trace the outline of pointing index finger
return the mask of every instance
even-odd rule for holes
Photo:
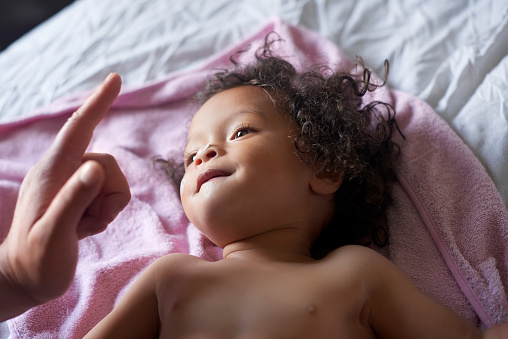
[[[107,112],[109,108],[118,95],[121,87],[121,79],[119,75],[115,73],[111,73],[104,81],[77,111],[76,110],[59,132],[54,142],[49,151],[59,159],[59,155],[65,156],[66,160],[70,158],[80,161],[92,137],[95,128]]]

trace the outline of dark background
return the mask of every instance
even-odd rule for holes
[[[72,0],[0,0],[0,52],[7,47],[13,42],[36,26],[55,14],[74,1]]]

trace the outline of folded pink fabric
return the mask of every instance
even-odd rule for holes
[[[351,71],[353,63],[332,43],[312,32],[302,28],[289,26],[274,18],[252,36],[211,58],[199,68],[170,76],[165,80],[138,88],[124,89],[109,113],[97,128],[89,148],[90,152],[105,152],[115,155],[131,186],[132,201],[104,233],[80,241],[78,266],[73,284],[62,297],[30,310],[9,322],[12,338],[80,338],[111,310],[142,270],[159,257],[169,253],[180,252],[189,253],[210,260],[218,260],[222,254],[188,222],[182,210],[176,191],[162,173],[151,164],[153,155],[181,157],[187,125],[196,109],[187,99],[204,85],[206,78],[215,68],[226,64],[229,55],[251,43],[255,45],[261,43],[268,32],[275,31],[286,41],[278,45],[281,53],[298,66],[319,63]],[[489,326],[495,323],[508,320],[508,303],[505,291],[507,284],[508,213],[495,187],[476,158],[455,134],[428,106],[412,96],[384,88],[370,98],[391,103],[396,107],[398,123],[407,140],[396,137],[402,151],[398,172],[399,182],[393,185],[394,201],[388,212],[391,242],[387,256],[407,274],[422,291],[445,305],[475,325]],[[82,103],[87,92],[38,111],[36,117],[0,126],[0,239],[4,238],[9,229],[18,189],[24,175],[51,143],[56,133],[73,110]],[[252,54],[240,56],[243,61],[251,60]]]
[[[485,170],[469,149],[433,111],[424,103],[407,95],[395,92],[397,100],[398,122],[407,137],[407,142],[401,143],[403,156],[398,171],[399,186],[395,187],[395,207],[390,210],[393,245],[390,249],[391,259],[410,276],[418,276],[427,293],[451,307],[471,322],[477,315],[484,327],[508,320],[508,302],[505,289],[508,282],[507,268],[508,262],[508,215],[505,206]],[[441,260],[445,263],[450,273],[435,269]],[[452,289],[456,291],[461,290],[469,305],[460,300],[462,296],[450,293]],[[406,260],[408,256],[417,260],[412,263]],[[445,277],[447,282],[445,286],[439,286]],[[415,209],[413,213],[408,213],[409,208]],[[419,223],[414,218],[418,213]],[[442,255],[438,260],[436,253]]]

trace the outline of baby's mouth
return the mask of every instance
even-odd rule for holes
[[[231,175],[231,173],[223,170],[213,169],[208,169],[199,174],[197,181],[197,186],[196,193],[200,191],[202,185],[207,182],[215,178],[220,177],[225,177]]]

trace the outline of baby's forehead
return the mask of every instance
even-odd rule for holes
[[[196,125],[208,120],[213,120],[219,118],[232,118],[236,115],[241,114],[247,114],[251,113],[265,115],[269,115],[273,113],[277,110],[275,102],[272,95],[266,90],[256,86],[250,85],[244,85],[225,90],[218,93],[209,98],[198,110],[194,116],[189,127],[189,131]]]
[[[275,104],[274,98],[270,91],[262,87],[251,85],[243,85],[221,91],[210,97],[201,107],[198,112],[207,107],[221,106],[224,108],[243,104],[247,106],[265,108],[272,108]]]

